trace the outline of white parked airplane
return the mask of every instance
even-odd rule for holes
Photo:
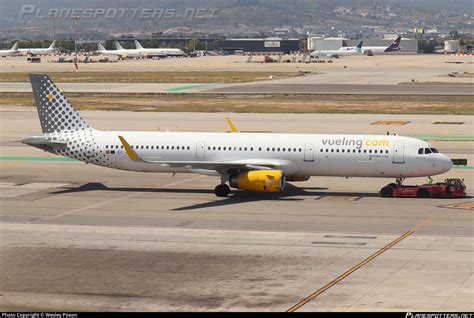
[[[185,52],[180,49],[174,48],[143,48],[143,46],[136,40],[134,40],[136,49],[144,55],[144,57],[150,56],[153,57],[166,57],[181,56],[185,56],[186,54]]]
[[[76,159],[88,163],[111,168],[140,172],[193,173],[220,177],[220,183],[215,189],[216,196],[228,196],[231,187],[245,190],[263,192],[276,192],[284,190],[286,181],[305,181],[311,176],[331,176],[397,178],[399,182],[406,177],[430,176],[443,173],[451,169],[452,161],[426,142],[415,138],[389,135],[295,134],[277,133],[158,132],[120,131],[100,131],[89,126],[46,74],[30,74],[30,78],[43,134],[23,138],[22,142],[52,153]]]
[[[117,56],[121,59],[134,58],[142,58],[143,54],[135,50],[126,49],[120,48],[122,49],[112,50],[108,50],[100,43],[98,43],[98,48],[97,52],[103,55],[116,56]]]
[[[336,50],[316,50],[311,53],[311,57],[321,57],[319,56],[336,57],[354,55],[362,54],[362,49],[363,41],[360,41],[356,46],[352,48],[342,47]]]
[[[54,40],[48,48],[21,48],[17,50],[23,55],[30,55],[34,56],[39,55],[46,55],[55,53],[58,49],[56,46],[56,40]]]
[[[13,55],[18,54],[18,42],[15,42],[11,49],[4,50],[0,50],[0,56],[3,57],[9,56]]]

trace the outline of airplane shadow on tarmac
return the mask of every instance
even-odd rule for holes
[[[326,196],[338,197],[344,197],[348,196],[357,197],[379,197],[379,193],[364,193],[356,192],[352,193],[344,192],[324,192],[320,190],[326,190],[329,188],[321,187],[297,187],[291,184],[287,183],[285,190],[277,193],[261,193],[233,190],[229,196],[225,198],[217,198],[212,201],[176,208],[172,210],[178,211],[182,211],[207,208],[212,207],[260,201],[300,201],[305,199],[293,197],[300,196],[311,196],[318,198]],[[185,189],[163,188],[108,187],[102,183],[87,183],[76,187],[68,187],[62,190],[52,192],[49,194],[61,194],[78,193],[92,191],[130,192],[145,193],[177,193],[214,194],[213,189]]]

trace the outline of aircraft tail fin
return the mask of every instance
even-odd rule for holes
[[[135,40],[134,43],[135,41],[135,45],[136,49],[143,49],[143,46],[138,42],[140,41]]]
[[[49,49],[55,49],[56,47],[56,40],[54,40],[49,47]]]
[[[50,133],[66,131],[86,130],[90,128],[77,111],[68,101],[63,94],[46,74],[30,74],[30,80],[43,133]]]
[[[400,45],[401,38],[399,35],[385,50],[384,52],[388,52],[395,51],[400,49],[399,45]]]
[[[15,42],[11,49],[11,50],[16,51],[18,48],[18,42],[19,41]]]
[[[355,48],[354,46],[354,49],[360,51],[362,49],[363,41],[360,41],[356,46]]]
[[[122,50],[124,49],[118,41],[114,41],[114,44],[117,50]]]
[[[103,52],[107,51],[104,46],[100,43],[97,43],[98,49],[99,52]]]

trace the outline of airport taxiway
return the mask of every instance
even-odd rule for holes
[[[212,192],[217,179],[193,174],[178,175],[134,173],[103,168],[71,161],[54,161],[53,156],[19,143],[21,136],[40,132],[40,126],[33,108],[4,108],[0,115],[1,142],[0,217],[0,309],[5,310],[91,311],[162,310],[255,310],[285,311],[346,272],[344,278],[302,306],[297,311],[351,311],[384,310],[407,311],[473,311],[474,307],[473,169],[456,169],[435,178],[464,177],[470,197],[463,199],[383,199],[376,193],[387,180],[375,179],[313,178],[279,194],[258,194],[236,191],[229,198],[216,198]],[[304,132],[375,133],[395,129],[400,133],[432,136],[437,147],[453,156],[466,156],[472,163],[472,116],[435,116],[256,114],[238,114],[230,116],[241,130]],[[225,131],[225,114],[102,112],[81,112],[86,120],[96,129],[182,130]],[[402,126],[372,125],[377,121],[408,121]],[[456,121],[464,124],[437,125],[441,121]],[[424,179],[416,178],[409,183],[422,183]],[[460,141],[442,141],[450,136]],[[363,264],[353,272],[349,272],[356,264]]]

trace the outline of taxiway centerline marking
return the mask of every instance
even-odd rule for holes
[[[425,219],[413,227],[413,228],[389,243],[362,261],[355,265],[345,272],[334,279],[318,290],[303,299],[293,306],[289,308],[286,312],[293,312],[300,308],[338,283],[351,274],[377,257],[409,236],[417,230],[431,221],[437,216],[435,215],[426,219]]]
[[[102,202],[76,209],[71,210],[57,215],[45,217],[34,220],[26,223],[41,223],[45,221],[55,219],[64,216],[73,214],[79,212],[105,205],[115,202],[127,199],[141,194],[141,192],[135,192],[125,196],[116,198]],[[160,186],[156,188],[159,189],[177,185],[195,180],[203,177],[204,176],[200,176],[189,179],[187,179]]]

